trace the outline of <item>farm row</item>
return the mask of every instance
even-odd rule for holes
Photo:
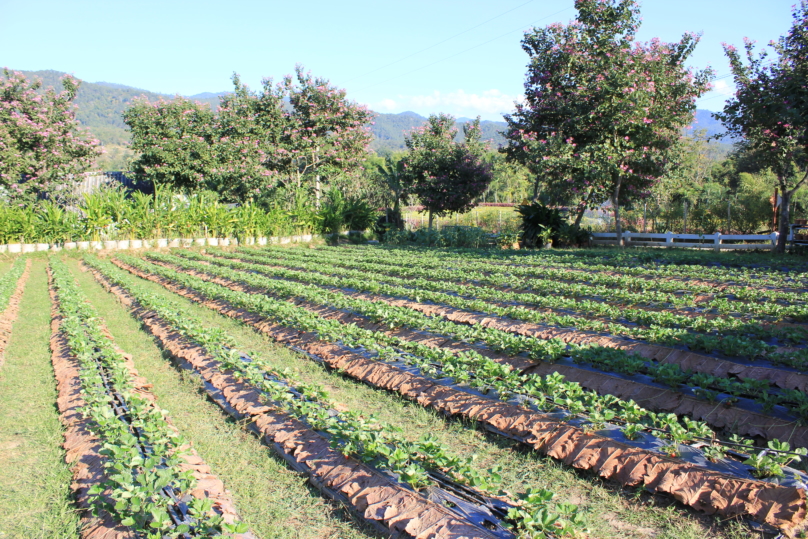
[[[611,260],[592,258],[584,264],[558,253],[502,259],[481,253],[350,248],[288,249],[271,247],[228,250],[152,252],[142,255],[53,257],[47,262],[53,313],[51,349],[68,460],[72,463],[74,498],[84,510],[84,537],[110,532],[192,537],[228,535],[264,536],[246,500],[246,516],[238,517],[239,490],[225,491],[229,471],[220,480],[183,434],[183,422],[158,406],[149,380],[138,375],[138,358],[123,353],[88,296],[116,298],[106,317],[124,310],[179,372],[193,373],[208,401],[254,434],[286,468],[305,476],[317,493],[353,514],[357,532],[408,537],[505,537],[645,536],[649,531],[601,519],[592,500],[566,492],[569,484],[596,481],[587,470],[614,485],[628,512],[641,511],[618,488],[640,486],[679,506],[675,536],[731,535],[732,529],[695,519],[684,507],[721,518],[746,520],[751,528],[795,534],[805,528],[807,475],[800,470],[808,445],[808,377],[803,372],[808,314],[801,275],[720,268],[699,277],[698,266],[657,267],[642,275]],[[32,264],[42,270],[44,260],[18,258],[0,281],[0,297],[15,311]],[[524,472],[557,461],[569,482]],[[370,398],[389,411],[384,419],[367,412]],[[426,410],[432,429],[412,421],[413,410]],[[291,367],[278,359],[279,347],[291,350]],[[358,402],[346,392],[364,392]]]

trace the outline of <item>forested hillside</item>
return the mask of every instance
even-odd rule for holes
[[[75,102],[78,106],[77,119],[93,133],[108,149],[107,156],[115,158],[108,165],[120,166],[117,162],[120,156],[126,153],[123,148],[131,139],[122,119],[122,114],[135,97],[144,96],[150,100],[169,99],[173,96],[109,82],[99,82],[93,83],[84,81],[81,85]],[[414,112],[408,111],[396,114],[377,113],[375,123],[370,127],[374,138],[370,146],[380,154],[405,150],[405,136],[415,128],[424,125],[426,118]],[[490,141],[496,147],[504,145],[505,140],[500,133],[506,126],[505,122],[482,121],[482,140]],[[707,135],[711,136],[723,131],[721,124],[711,116],[710,110],[698,110],[694,130],[707,129]],[[53,70],[21,71],[29,78],[37,77],[43,81],[43,86],[61,89],[60,77],[65,73]],[[227,92],[204,92],[188,97],[208,104],[215,110],[219,103],[219,97]],[[462,139],[462,125],[466,122],[464,118],[458,120],[459,136]]]

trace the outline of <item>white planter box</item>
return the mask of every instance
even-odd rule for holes
[[[53,251],[61,251],[63,248],[63,246],[58,244],[53,244],[49,246],[51,248],[48,250]]]
[[[313,238],[313,237],[311,234],[301,235],[302,241],[307,242],[311,242]]]
[[[267,245],[267,238],[265,237],[258,237],[257,240],[258,245],[264,246]]]
[[[287,244],[291,243],[291,239],[288,237],[281,237],[280,240],[280,244]]]
[[[245,237],[242,244],[247,246],[254,245],[255,243],[255,237]]]
[[[200,246],[204,246],[206,243],[206,239],[204,238],[196,238],[194,241],[195,245]]]
[[[104,241],[103,244],[103,248],[106,250],[116,250],[118,246],[118,242],[116,241],[108,240],[110,241]]]
[[[181,244],[183,248],[187,248],[192,246],[194,242],[195,241],[191,238],[182,238],[181,240]]]
[[[21,253],[22,251],[22,244],[17,243],[15,244],[8,244],[8,252],[11,253]]]
[[[157,247],[159,248],[163,248],[168,246],[168,240],[166,239],[157,239],[156,242]]]
[[[130,243],[130,248],[133,249],[141,249],[143,246],[143,240],[131,240]]]
[[[90,249],[97,250],[102,250],[104,246],[102,242],[100,241],[94,241],[90,242]]]
[[[231,243],[231,239],[229,238],[221,238],[219,241],[219,245],[222,246],[229,246]]]
[[[280,238],[278,237],[271,237],[270,240],[270,244],[279,244],[280,242]]]
[[[48,251],[50,248],[50,244],[46,243],[39,243],[37,244],[36,245],[36,251]]]
[[[7,244],[3,244],[1,245],[0,246],[0,253],[6,253],[8,249],[8,245]]]
[[[219,238],[207,238],[207,245],[212,246],[218,246],[219,244]]]
[[[176,238],[171,240],[168,243],[168,247],[172,248],[176,248],[180,247],[180,239]]]
[[[291,237],[291,241],[297,243],[302,241],[302,236],[297,235]]]
[[[119,240],[117,243],[117,249],[120,250],[126,250],[130,249],[130,240]]]
[[[142,240],[142,244],[143,248],[150,248],[155,244],[155,240],[144,240],[146,239]]]
[[[22,251],[23,253],[27,253],[36,252],[36,244],[23,244],[22,247]]]
[[[73,250],[77,248],[77,243],[75,242],[66,242],[63,246],[65,250]]]
[[[90,242],[88,241],[79,241],[81,242],[76,242],[77,248],[80,250],[89,250],[90,246]]]

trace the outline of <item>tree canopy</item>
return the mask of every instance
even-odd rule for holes
[[[541,184],[555,191],[571,195],[579,201],[579,210],[598,206],[608,199],[612,201],[619,233],[619,206],[629,200],[644,197],[666,169],[670,152],[677,144],[682,128],[692,122],[696,99],[708,89],[711,70],[693,73],[685,64],[700,38],[688,32],[679,42],[667,43],[654,39],[646,43],[633,42],[640,22],[638,3],[633,0],[575,0],[578,18],[567,25],[555,24],[527,33],[521,44],[530,58],[525,84],[525,102],[517,105],[514,113],[506,116],[508,145],[505,150],[509,157],[525,164],[535,176],[534,198]]]
[[[4,70],[4,76],[0,81],[0,185],[6,197],[21,203],[33,202],[40,194],[56,191],[60,186],[79,180],[78,174],[90,168],[97,157],[102,153],[98,141],[82,130],[75,118],[75,108],[73,103],[80,81],[68,75],[62,78],[63,92],[57,93],[52,88],[40,93],[41,80],[29,81],[21,73]]]

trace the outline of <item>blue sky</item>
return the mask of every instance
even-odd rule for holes
[[[190,95],[231,89],[229,78],[235,70],[251,87],[258,87],[263,76],[278,79],[293,70],[296,63],[348,90],[348,96],[380,112],[414,111],[424,115],[440,111],[495,120],[521,95],[527,57],[519,45],[524,29],[574,19],[573,0],[446,0],[390,2],[364,0],[320,1],[196,1],[0,0],[0,66],[28,70],[53,69],[70,72],[89,82],[109,81],[163,93]],[[678,40],[686,30],[704,34],[691,61],[694,68],[713,67],[719,76],[729,73],[720,42],[741,45],[744,35],[756,40],[761,46],[789,29],[792,0],[645,0],[642,4],[643,25],[638,36],[643,41],[655,36],[667,41]],[[732,91],[730,78],[718,80],[716,89],[699,102],[699,108],[721,109],[725,95]]]

